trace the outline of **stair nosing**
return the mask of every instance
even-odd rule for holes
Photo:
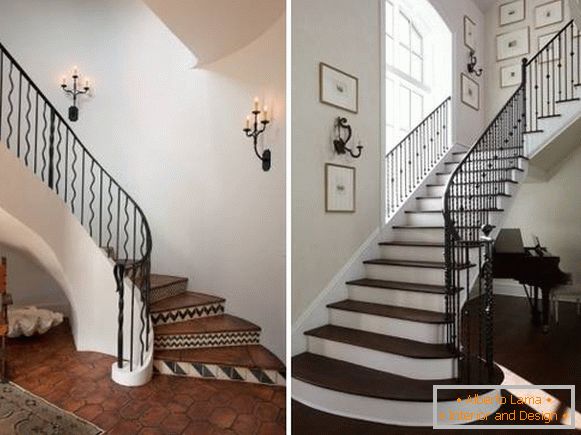
[[[445,317],[445,314],[437,312],[404,307],[393,306],[389,305],[355,301],[348,299],[332,303],[325,306],[329,309],[334,309],[382,317],[408,321],[418,323],[437,325],[445,325],[451,323],[450,319],[442,318],[438,320],[419,320],[413,317],[421,314],[438,315],[438,317]],[[381,306],[387,308],[393,308],[399,310],[406,310],[408,315],[382,314],[368,310],[364,310],[362,306],[366,306],[367,308],[371,308],[375,306]],[[355,302],[360,306],[360,310],[353,307],[344,307],[345,302]]]
[[[345,285],[354,286],[366,287],[384,290],[401,291],[405,291],[425,294],[426,293],[440,295],[446,295],[446,288],[443,284],[442,286],[428,284],[397,281],[382,280],[365,278],[347,281]]]

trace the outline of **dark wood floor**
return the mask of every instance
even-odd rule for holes
[[[581,329],[581,317],[577,316],[574,304],[561,304],[560,315],[560,323],[552,326],[549,334],[542,334],[539,329],[531,324],[527,299],[505,296],[496,296],[494,338],[495,360],[520,376],[535,384],[572,384],[576,386],[576,409],[581,412],[581,345],[579,341]],[[411,428],[382,425],[339,417],[309,408],[297,402],[292,403],[292,433],[298,435],[324,434],[329,435],[376,435],[399,434],[455,433],[464,434],[464,431],[435,431],[430,428]],[[581,431],[561,430],[548,430],[541,431],[542,434],[561,434],[572,433],[579,434]],[[503,430],[491,432],[521,435],[529,431],[518,430],[510,431]],[[558,398],[564,400],[558,393],[554,393]]]
[[[121,387],[111,380],[111,366],[114,361],[113,357],[91,352],[79,352],[75,350],[69,326],[65,323],[42,336],[23,339],[9,339],[8,344],[8,356],[11,381],[64,409],[95,423],[109,434],[129,435],[134,434],[191,434],[195,435],[212,434],[285,434],[285,389],[245,383],[155,375],[152,381],[145,386],[137,388]]]

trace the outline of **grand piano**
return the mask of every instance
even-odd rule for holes
[[[557,286],[571,282],[571,275],[561,271],[559,267],[560,257],[553,255],[538,243],[533,247],[524,247],[520,229],[501,229],[494,245],[493,262],[493,277],[513,279],[522,284],[531,307],[532,320],[535,325],[541,324],[543,332],[548,332],[549,328],[550,305],[549,300],[551,290]],[[539,288],[542,295],[542,312],[539,311]]]

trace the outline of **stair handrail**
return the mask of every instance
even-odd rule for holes
[[[385,157],[386,189],[386,219],[390,218],[421,183],[435,165],[450,147],[449,127],[450,119],[449,106],[452,97],[448,96],[399,142],[387,152]]]
[[[458,371],[467,382],[471,374],[470,361],[473,356],[485,360],[488,369],[489,381],[493,365],[492,327],[494,300],[490,248],[493,240],[489,235],[494,227],[493,213],[499,211],[498,196],[506,193],[506,185],[510,183],[508,175],[518,168],[519,157],[526,157],[525,146],[525,133],[538,132],[538,120],[544,117],[556,116],[556,103],[574,98],[574,86],[579,83],[581,75],[579,32],[571,20],[529,60],[522,59],[521,71],[522,75],[521,83],[452,172],[447,182],[443,198],[443,208],[445,243],[444,251],[446,296],[445,304],[448,321],[446,340],[451,347],[460,352]],[[465,303],[469,300],[468,293],[473,283],[479,295],[478,315],[485,320],[479,326],[481,335],[477,352],[473,352],[470,341],[470,311]],[[476,274],[470,274],[468,265],[473,264],[478,268]]]
[[[61,114],[2,43],[0,43],[0,140],[4,139],[8,149],[15,148],[17,158],[70,207],[72,212],[92,238],[114,263],[114,275],[119,296],[117,366],[121,369],[127,366],[131,372],[137,367],[134,356],[134,338],[138,338],[140,345],[139,365],[143,365],[145,356],[150,347],[149,299],[152,240],[150,226],[142,209],[132,197],[98,161],[82,142]],[[129,361],[125,358],[124,343],[124,282],[128,277],[130,281],[132,303],[131,310]],[[142,301],[139,332],[135,334],[134,300],[136,288]],[[107,193],[109,201],[105,209],[103,204]],[[90,182],[85,183],[85,176],[90,177]],[[85,206],[91,217],[85,216]],[[98,231],[92,231],[98,221]],[[97,182],[99,191],[95,192]],[[4,128],[8,130],[4,136]]]

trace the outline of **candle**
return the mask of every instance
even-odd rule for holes
[[[73,74],[74,76],[78,76],[78,70],[77,66],[74,66],[73,69]]]
[[[85,83],[85,87],[88,88],[90,87],[90,84],[89,79],[86,79]]]
[[[259,98],[257,97],[255,97],[254,100],[254,111],[259,111],[259,106],[260,106],[259,102]]]
[[[250,116],[247,116],[246,118],[246,122],[245,126],[247,126],[244,128],[249,129],[250,129]]]
[[[64,75],[62,78],[62,86],[66,86],[66,78]]]
[[[263,108],[263,113],[264,115],[263,114],[264,121],[269,121],[268,114],[268,107],[265,105]]]

